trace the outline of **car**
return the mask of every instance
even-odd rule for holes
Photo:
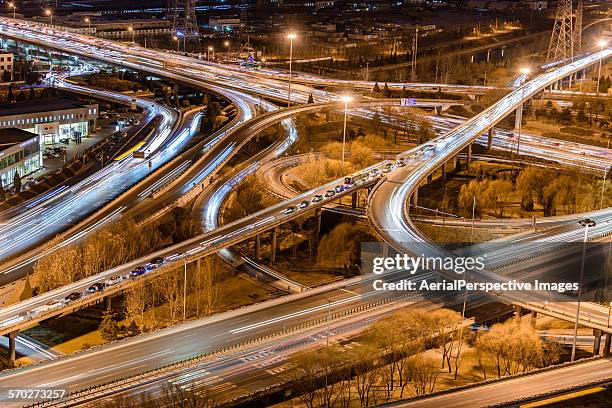
[[[164,264],[165,262],[164,258],[160,257],[156,257],[149,262],[152,264],[154,264],[159,267],[160,266]]]
[[[136,126],[140,125],[140,121],[138,120],[136,120],[132,123]]]
[[[336,193],[342,193],[340,192],[344,191],[344,186],[340,185],[339,185],[334,188],[334,189]]]
[[[106,287],[105,283],[100,282],[96,282],[98,283],[95,283],[87,289],[88,294],[89,293],[93,293],[101,291]]]
[[[380,172],[379,169],[374,169],[370,171],[370,175],[373,176],[375,176],[379,175]]]
[[[386,163],[383,167],[383,173],[388,173],[392,171],[393,169],[393,164],[391,163]]]
[[[120,136],[123,138],[127,137],[128,133],[126,132],[122,132],[121,131]]]
[[[300,202],[300,204],[298,204],[298,208],[302,209],[307,207],[310,203],[308,200],[303,200],[305,201]]]
[[[331,197],[335,195],[335,191],[333,190],[328,190],[327,192],[326,190],[325,197]]]
[[[294,206],[290,206],[288,207],[282,211],[285,214],[290,214],[296,211],[296,207]]]
[[[158,265],[150,262],[150,263],[145,264],[145,269],[148,271],[153,270],[158,268]]]
[[[318,194],[313,197],[312,202],[315,203],[319,202],[323,200],[323,195]]]
[[[105,281],[105,285],[107,286],[111,286],[115,284],[120,283],[123,279],[123,277],[121,276],[117,276],[109,278]]]
[[[396,162],[398,163],[396,163],[398,167],[404,167],[406,164],[404,160],[402,159],[401,159]]]
[[[142,266],[138,266],[140,267],[137,267],[133,270],[130,273],[130,277],[136,277],[142,275],[146,272],[146,268]]]
[[[62,138],[58,141],[60,141],[60,143],[67,144],[69,144],[70,140],[67,138]]]
[[[77,292],[73,292],[68,295],[64,299],[66,303],[72,302],[72,301],[80,299],[82,296],[82,294]]]

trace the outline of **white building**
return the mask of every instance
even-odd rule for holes
[[[36,171],[42,167],[42,158],[38,135],[20,129],[10,128],[0,129],[0,179],[2,188],[6,189],[13,181],[15,171],[22,177]]]
[[[10,73],[10,79],[8,80],[13,80],[13,53],[0,53],[0,82],[4,82],[3,79],[5,79],[5,72]]]
[[[16,128],[35,133],[40,136],[40,145],[59,143],[61,139],[70,139],[77,136],[86,137],[96,129],[96,121],[98,117],[98,104],[86,104],[76,99],[60,97],[20,101],[16,103],[0,105],[0,128]]]

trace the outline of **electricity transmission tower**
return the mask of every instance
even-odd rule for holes
[[[197,0],[168,0],[173,3],[171,8],[172,14],[172,30],[174,36],[183,41],[184,47],[186,46],[187,42],[199,42],[199,34],[198,25],[196,17],[195,6]]]
[[[574,56],[574,38],[575,33],[573,29],[574,27],[573,23],[572,0],[558,0],[556,15],[547,55],[547,62],[551,62],[567,60],[571,60]]]
[[[577,0],[577,6],[575,12],[575,17],[573,31],[573,56],[576,57],[582,53],[581,48],[582,21],[583,7],[583,0]]]

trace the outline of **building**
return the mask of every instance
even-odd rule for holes
[[[98,104],[86,104],[77,99],[62,97],[20,101],[16,103],[6,104],[0,104],[0,129],[7,128],[18,128],[40,135],[40,145],[47,145],[57,143],[62,139],[69,139],[77,136],[86,137],[96,129],[96,123],[98,116]]]
[[[39,170],[42,166],[42,155],[40,147],[39,136],[36,134],[16,128],[5,128],[0,130],[0,180],[4,189],[12,183],[15,171],[22,177]]]
[[[0,53],[0,82],[8,82],[13,80],[13,53]]]

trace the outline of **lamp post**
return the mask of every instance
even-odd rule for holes
[[[187,321],[186,320],[186,295],[187,289],[186,291],[187,281],[187,260],[185,257],[184,262],[184,276],[183,295],[183,322]]]
[[[600,81],[601,71],[602,61],[601,58],[599,61],[598,68],[597,83],[596,94],[597,98],[599,95],[599,91]],[[607,41],[602,39],[598,41],[598,45],[601,52],[606,45],[607,45]]]
[[[347,117],[348,103],[354,99],[351,96],[345,95],[341,97],[341,99],[344,103],[344,116],[343,131],[342,150],[341,169],[341,173],[344,174],[345,151],[346,136],[347,122]]]
[[[583,242],[582,256],[580,272],[580,280],[578,288],[578,294],[576,314],[573,339],[572,346],[571,359],[572,363],[575,360],[576,346],[578,325],[580,309],[581,296],[583,275],[584,271],[585,259],[586,246],[588,235],[588,231],[589,227],[594,227],[596,224],[596,222],[587,218],[579,221],[578,223],[585,228],[585,232]]]
[[[173,40],[177,42],[177,46],[176,50],[177,52],[179,51],[179,47],[180,43],[178,38],[177,36],[173,36]]]
[[[45,12],[46,15],[50,16],[50,25],[53,25],[53,14],[51,9],[46,9]]]
[[[127,29],[129,33],[130,31],[132,34],[132,43],[135,43],[135,31],[133,27],[131,26],[130,25]]]
[[[9,7],[12,7],[13,11],[13,19],[16,19],[16,5],[14,3],[10,2],[7,3]]]
[[[83,20],[88,23],[88,35],[91,35],[91,21],[89,17],[87,17]]]
[[[223,44],[226,50],[225,55],[226,53],[226,60],[229,54],[230,48],[230,42],[226,40]]]
[[[208,51],[207,60],[211,60],[210,53],[212,53],[212,58],[214,61],[214,48],[211,46],[210,45],[207,49]]]
[[[292,58],[293,40],[298,37],[293,33],[289,33],[287,37],[290,41],[290,48],[289,69],[289,73],[288,94],[288,107],[292,106],[291,105],[291,91],[292,69]]]
[[[520,69],[521,74],[525,75],[525,78],[523,78],[523,82],[521,90],[521,104],[517,113],[518,134],[517,143],[517,156],[520,152],[520,143],[522,124],[522,116],[523,108],[524,100],[523,102],[525,88],[524,86],[527,79],[527,75],[530,73],[530,69],[528,67],[524,67]]]

